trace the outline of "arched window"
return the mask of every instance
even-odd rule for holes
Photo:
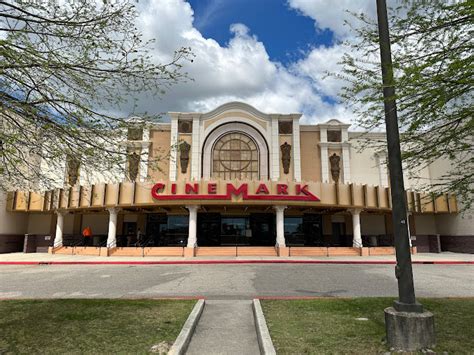
[[[212,177],[226,180],[237,179],[246,179],[259,180],[259,153],[257,145],[252,138],[240,132],[232,132],[222,135],[215,143],[212,152]]]

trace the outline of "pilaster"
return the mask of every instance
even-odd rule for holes
[[[350,147],[348,143],[344,143],[342,147],[343,163],[343,183],[348,185],[351,181],[351,177],[350,158]]]
[[[148,178],[149,155],[150,143],[150,131],[148,127],[144,127],[143,130],[143,139],[142,137],[143,142],[141,150],[140,160],[139,175],[139,180],[143,182],[147,180]]]
[[[169,177],[170,181],[176,181],[177,177],[177,157],[178,129],[178,117],[176,116],[172,116],[171,119],[171,139],[170,156],[169,173]]]
[[[280,177],[280,155],[279,138],[278,119],[278,115],[272,116],[271,127],[271,149],[270,153],[271,155],[271,163],[270,176],[272,181],[278,181]]]
[[[294,176],[294,180],[298,182],[301,181],[301,160],[300,153],[301,155],[300,144],[300,135],[299,120],[300,116],[299,115],[293,118],[293,160]]]
[[[328,148],[326,144],[322,144],[320,145],[321,157],[321,172],[322,182],[324,183],[328,183],[329,181],[329,169],[328,152]]]
[[[375,157],[377,162],[379,174],[379,186],[386,187],[388,187],[388,180],[387,161],[387,157],[385,152],[378,152]]]
[[[199,168],[201,160],[200,137],[200,117],[196,115],[197,116],[193,116],[192,129],[192,133],[191,156],[191,180],[199,180],[200,178]]]

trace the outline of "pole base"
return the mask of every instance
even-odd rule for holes
[[[393,304],[393,307],[396,311],[401,312],[410,312],[423,313],[424,310],[422,304],[421,304],[417,302],[410,304],[405,303],[398,301],[400,300],[395,300]]]
[[[387,340],[388,345],[392,350],[415,351],[425,349],[432,349],[435,345],[435,334],[434,317],[431,312],[425,311],[421,313],[413,312],[400,312],[391,307],[385,309],[385,320]]]

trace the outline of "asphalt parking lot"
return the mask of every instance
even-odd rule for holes
[[[185,265],[0,265],[0,298],[127,298],[194,297],[204,297],[210,299],[247,299],[257,297],[348,297],[371,296],[398,296],[398,291],[393,265],[349,265],[319,264],[193,264]],[[415,290],[418,297],[474,297],[474,265],[414,265]]]

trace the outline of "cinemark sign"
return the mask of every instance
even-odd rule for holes
[[[264,200],[301,201],[319,201],[319,198],[309,191],[308,185],[302,184],[296,184],[293,193],[290,193],[288,184],[276,184],[276,194],[271,194],[266,184],[262,183],[258,185],[254,194],[249,193],[249,188],[247,183],[240,184],[237,188],[231,183],[227,183],[226,188],[226,194],[217,194],[217,183],[207,183],[207,194],[203,194],[199,192],[200,185],[197,183],[185,183],[184,194],[177,194],[177,183],[171,183],[171,194],[162,194],[166,186],[164,183],[156,183],[151,190],[152,197],[157,200],[231,200],[233,196],[242,196],[243,200]]]

